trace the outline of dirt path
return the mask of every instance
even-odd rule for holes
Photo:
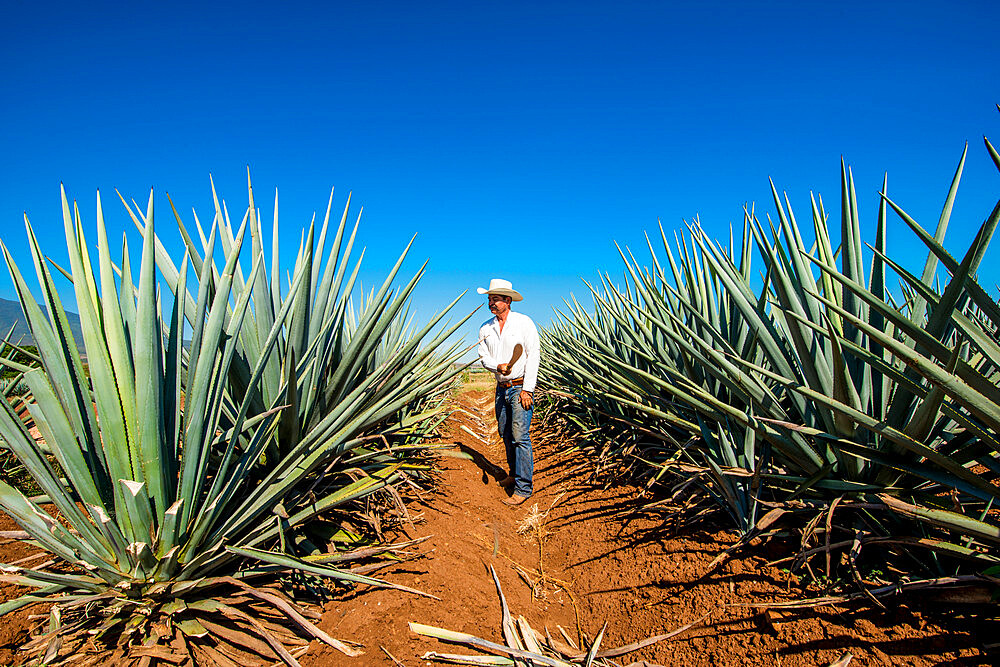
[[[601,489],[588,482],[588,465],[570,455],[558,454],[549,436],[533,423],[536,458],[535,495],[517,509],[503,505],[504,491],[495,483],[505,456],[493,429],[492,390],[465,391],[456,400],[459,411],[450,419],[445,440],[474,455],[474,460],[443,457],[438,490],[412,511],[419,519],[411,537],[432,536],[419,547],[428,556],[382,576],[440,597],[440,601],[392,591],[369,591],[327,604],[321,626],[334,636],[364,644],[365,655],[354,661],[318,644],[301,660],[304,666],[345,664],[394,665],[383,649],[407,666],[430,664],[420,658],[427,651],[473,653],[410,633],[408,620],[469,633],[501,643],[499,601],[487,566],[495,567],[513,616],[524,615],[532,628],[559,637],[559,625],[575,640],[581,632],[590,640],[608,623],[602,647],[620,646],[703,619],[701,623],[677,637],[621,658],[623,664],[642,659],[664,665],[828,665],[850,651],[854,665],[989,664],[980,654],[974,633],[940,629],[919,612],[903,607],[887,613],[845,613],[840,609],[764,615],[740,603],[786,599],[794,595],[786,574],[758,559],[735,559],[701,581],[710,561],[734,539],[723,532],[694,532],[672,537],[665,535],[659,519],[634,516],[637,494],[634,488]]]

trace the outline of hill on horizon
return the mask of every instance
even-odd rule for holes
[[[23,336],[22,344],[29,345],[34,343],[26,323],[26,319],[19,302],[0,298],[0,340],[16,324],[10,339],[15,343]],[[71,331],[78,346],[82,346],[83,340],[80,319],[78,314],[68,311],[66,313]]]

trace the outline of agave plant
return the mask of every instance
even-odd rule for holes
[[[974,278],[1000,217],[1000,203],[987,217],[963,259],[955,260],[942,245],[965,160],[963,152],[933,236],[883,192],[867,276],[863,264],[862,228],[851,171],[842,165],[840,246],[833,242],[822,200],[812,199],[813,244],[807,245],[789,202],[772,187],[778,219],[766,226],[747,209],[741,241],[725,248],[712,241],[695,221],[673,251],[661,227],[667,262],[662,264],[650,244],[652,267],[643,267],[630,253],[622,252],[626,270],[623,288],[605,276],[599,289],[589,286],[596,302],[592,313],[574,302],[547,336],[550,362],[545,375],[556,389],[578,395],[589,412],[631,424],[659,447],[655,467],[697,477],[746,535],[770,521],[757,518],[760,497],[779,503],[798,498],[818,500],[802,508],[833,508],[841,497],[863,499],[862,531],[885,542],[898,529],[870,516],[873,505],[920,522],[936,538],[908,545],[992,564],[997,528],[986,514],[998,497],[1000,411],[998,326],[1000,309]],[[886,218],[891,207],[929,248],[922,274],[918,277],[886,255]],[[755,255],[764,261],[763,277],[756,281],[750,267]],[[895,271],[902,283],[894,295],[887,284],[887,270]],[[936,287],[941,265],[950,276],[944,287]],[[987,140],[986,147],[1000,168],[997,153]]]
[[[0,483],[0,504],[36,542],[70,567],[54,569],[5,566],[5,579],[39,590],[0,605],[0,614],[39,601],[53,602],[49,632],[29,644],[49,661],[73,654],[90,637],[132,659],[147,655],[254,663],[262,657],[296,663],[286,646],[303,645],[303,637],[318,638],[351,655],[358,652],[318,629],[279,592],[253,582],[273,580],[275,573],[298,571],[348,582],[402,588],[340,568],[351,554],[316,552],[295,531],[323,513],[394,483],[401,475],[402,462],[366,449],[388,422],[448,383],[450,360],[435,349],[454,327],[427,339],[430,325],[404,339],[398,336],[376,365],[362,366],[364,351],[379,347],[420,274],[395,298],[387,298],[398,264],[348,336],[343,325],[350,288],[331,290],[327,277],[317,284],[310,248],[303,250],[283,296],[273,272],[271,285],[265,284],[254,208],[233,235],[222,216],[216,216],[202,256],[184,257],[176,271],[155,235],[152,192],[140,220],[143,239],[138,275],[134,274],[127,241],[116,266],[107,237],[100,198],[97,203],[97,254],[95,270],[76,204],[70,207],[64,191],[62,202],[72,284],[83,328],[82,349],[69,331],[66,313],[32,226],[25,220],[31,252],[48,318],[30,293],[27,282],[5,245],[3,250],[43,366],[23,373],[32,395],[29,411],[65,476],[63,480],[7,401],[0,419],[0,433],[58,512],[56,519],[12,486]],[[238,264],[249,219],[255,232],[252,264],[244,280]],[[157,287],[157,259],[172,293],[172,307],[165,313]],[[221,238],[226,262],[219,270],[213,260],[215,239]],[[187,290],[191,265],[198,276],[193,294]],[[327,336],[307,337],[313,328]]]
[[[205,286],[207,300],[211,300],[222,275],[229,270],[236,290],[251,290],[253,308],[237,340],[228,380],[230,394],[247,398],[249,411],[260,413],[281,402],[291,406],[279,416],[279,426],[271,438],[265,454],[273,459],[282,457],[301,442],[323,442],[338,426],[329,414],[332,407],[354,399],[365,387],[382,386],[396,373],[426,376],[434,381],[396,384],[357,432],[370,432],[403,420],[411,428],[441,420],[439,409],[415,413],[408,407],[435,389],[439,394],[448,383],[442,379],[462,343],[458,341],[443,351],[440,345],[465,321],[434,331],[461,295],[418,330],[413,330],[407,303],[425,270],[426,262],[406,285],[396,290],[391,288],[411,246],[406,247],[377,292],[361,293],[359,307],[352,307],[361,258],[349,267],[361,214],[348,234],[349,197],[334,233],[331,250],[323,261],[332,214],[333,191],[318,233],[314,220],[300,243],[294,271],[304,282],[283,296],[279,289],[277,192],[274,203],[270,271],[264,256],[264,235],[248,178],[248,207],[238,230],[233,228],[227,208],[212,188],[216,222],[207,238],[196,214],[194,221],[201,244],[200,250],[175,207],[171,206],[187,250],[187,260],[199,272],[198,287]],[[237,251],[234,264],[220,267],[213,264],[217,243],[229,257],[248,228],[252,239],[249,266],[243,267]],[[157,239],[156,261],[168,282],[176,288],[181,271]],[[139,230],[146,226],[141,209],[123,200]],[[280,313],[287,312],[290,326],[274,328]],[[197,306],[185,312],[192,323]],[[222,317],[228,322],[234,315],[229,309]],[[198,304],[195,294],[189,294],[189,304]],[[273,330],[276,336],[272,345],[266,345]]]
[[[0,377],[0,385],[6,397],[22,396],[26,393],[27,388],[23,381],[24,373],[33,367],[37,367],[40,362],[33,347],[24,345],[23,335],[17,341],[13,341],[13,334],[18,324],[14,323],[0,342],[0,365],[3,369],[2,377]]]
[[[17,326],[15,322],[0,343],[0,365],[3,371],[0,381],[0,392],[4,398],[23,419],[27,416],[27,403],[30,398],[28,387],[24,380],[24,373],[40,363],[32,346],[23,346],[23,336],[16,341],[12,338]],[[27,480],[24,468],[9,450],[1,436],[0,438],[0,480],[10,483],[31,487]],[[30,424],[30,416],[26,422]]]

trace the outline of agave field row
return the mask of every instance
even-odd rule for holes
[[[208,233],[196,216],[187,225],[170,205],[186,249],[173,257],[156,234],[152,192],[145,210],[121,198],[142,239],[136,268],[127,237],[113,251],[98,196],[96,245],[85,238],[82,215],[63,193],[62,206],[69,261],[65,268],[48,260],[30,223],[25,224],[41,297],[38,302],[4,242],[3,250],[37,350],[28,364],[15,361],[16,342],[7,340],[3,361],[30,393],[2,401],[0,436],[42,492],[32,497],[0,481],[0,506],[22,526],[26,536],[56,557],[51,567],[4,567],[4,579],[36,591],[0,605],[0,615],[39,601],[52,603],[48,630],[28,645],[49,664],[87,651],[114,650],[117,661],[192,658],[207,664],[296,663],[294,653],[316,637],[353,656],[358,651],[324,633],[289,598],[289,583],[315,590],[321,577],[356,585],[391,586],[351,564],[397,549],[366,540],[365,521],[380,529],[377,503],[398,503],[401,489],[418,483],[428,467],[422,444],[441,422],[461,343],[446,342],[461,323],[442,322],[454,302],[421,326],[415,324],[408,304],[425,268],[399,287],[394,284],[408,251],[404,251],[379,288],[364,295],[356,287],[361,259],[351,257],[359,223],[348,224],[349,198],[339,222],[331,220],[332,196],[322,223],[304,229],[296,263],[283,282],[278,249],[277,197],[268,262],[262,225],[248,181],[249,204],[237,226],[218,197]],[[57,282],[61,274],[71,282],[84,340],[73,340]],[[279,590],[270,585],[280,576],[287,584]]]
[[[880,599],[907,587],[985,585],[1000,563],[1000,524],[995,507],[1000,495],[1000,307],[975,278],[1000,219],[1000,202],[984,215],[971,246],[958,258],[946,251],[944,241],[966,156],[963,152],[935,228],[924,228],[890,197],[883,182],[879,209],[863,223],[850,168],[842,167],[839,225],[832,221],[821,199],[814,197],[805,224],[772,185],[775,215],[761,221],[752,207],[745,210],[741,236],[731,233],[726,245],[710,238],[696,221],[671,240],[661,227],[662,252],[651,241],[646,263],[623,250],[624,278],[618,283],[606,274],[591,289],[593,308],[572,300],[544,334],[543,376],[551,401],[550,410],[610,472],[639,479],[676,498],[702,497],[723,510],[746,544],[759,537],[791,539],[798,551],[789,561],[840,594]],[[927,247],[926,261],[918,275],[886,253],[889,216],[899,218]],[[1000,156],[987,139],[986,148],[999,170]]]

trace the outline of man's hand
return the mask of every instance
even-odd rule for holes
[[[519,395],[520,403],[523,409],[527,410],[531,408],[533,404],[532,393],[527,391],[522,390]]]
[[[507,363],[502,363],[497,365],[497,372],[502,375],[507,375],[509,372],[509,368]]]

